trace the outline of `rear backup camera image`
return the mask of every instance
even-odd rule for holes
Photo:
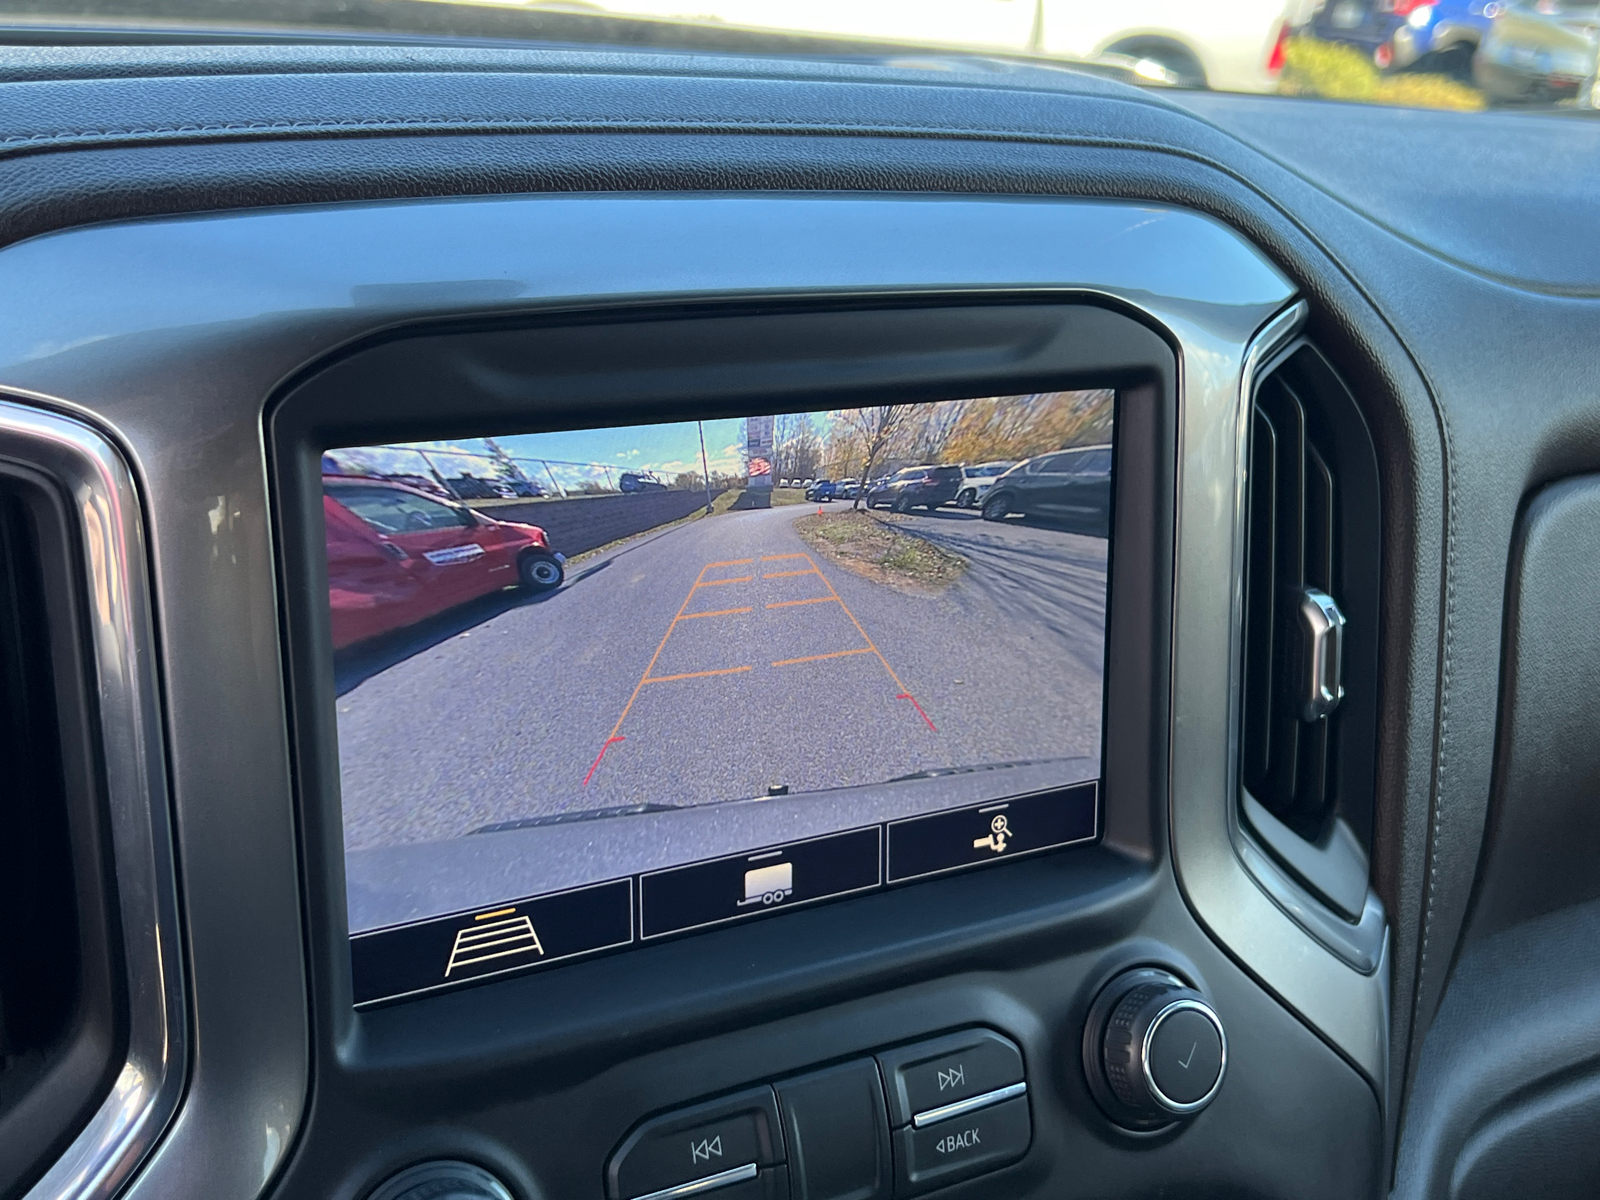
[[[392,998],[1093,839],[1097,831],[1115,397],[1103,389],[329,450],[321,460],[349,914],[357,1003]]]

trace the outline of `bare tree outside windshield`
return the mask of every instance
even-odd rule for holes
[[[1497,108],[1594,113],[1600,49],[1600,3],[1595,0],[488,0],[10,0],[0,24],[34,30],[29,40],[86,36],[103,41],[106,27],[174,32],[339,34],[445,43],[466,39],[479,44],[622,45],[641,50],[690,50],[862,61],[943,72],[978,63],[994,70],[1081,70],[1151,89],[1208,90],[1471,112]]]

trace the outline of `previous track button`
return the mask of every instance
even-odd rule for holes
[[[609,1200],[635,1200],[697,1181],[725,1177],[729,1184],[740,1182],[733,1174],[742,1170],[742,1178],[754,1178],[760,1169],[783,1162],[785,1155],[773,1089],[765,1085],[724,1099],[673,1112],[642,1122],[615,1151],[605,1172]]]

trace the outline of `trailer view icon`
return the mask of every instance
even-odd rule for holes
[[[749,870],[744,875],[744,898],[736,903],[741,907],[758,903],[769,906],[780,902],[793,893],[793,865],[786,862]]]
[[[459,970],[502,958],[530,953],[543,957],[544,951],[530,918],[525,915],[517,916],[515,906],[477,915],[473,924],[457,932],[445,972],[446,979]]]

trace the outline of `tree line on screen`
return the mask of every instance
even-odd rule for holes
[[[833,412],[824,432],[810,413],[786,414],[775,418],[776,475],[782,479],[874,479],[913,465],[969,465],[998,461],[1015,462],[1063,448],[1110,440],[1114,398],[1110,389],[980,398],[932,403],[878,406]]]
[[[1108,389],[866,407],[821,414],[795,413],[776,416],[774,434],[775,477],[780,480],[875,479],[915,465],[970,465],[998,461],[1014,462],[1066,447],[1110,440],[1114,395]],[[465,501],[615,493],[629,471],[657,480],[650,470],[603,463],[568,463],[510,455],[492,438],[482,438],[482,449],[466,450],[435,444],[358,447],[330,451],[323,456],[323,473],[362,475],[390,479],[447,497]],[[658,480],[673,489],[700,490],[707,486],[701,472],[685,471]],[[709,482],[713,490],[745,487],[747,480],[742,471],[712,470]]]

